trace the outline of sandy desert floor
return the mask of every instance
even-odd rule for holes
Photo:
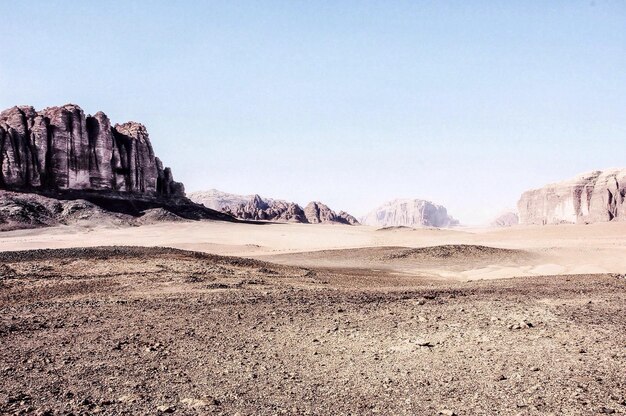
[[[0,414],[307,414],[506,415],[545,414],[626,414],[626,223],[503,229],[422,230],[300,225],[248,225],[205,222],[165,224],[131,228],[95,228],[67,227],[2,233],[0,243]]]
[[[46,248],[62,248],[112,245],[163,246],[223,255],[250,257],[285,264],[340,268],[359,268],[392,270],[398,273],[461,280],[483,279],[522,276],[565,274],[614,273],[626,272],[626,222],[585,225],[568,225],[506,228],[500,229],[415,229],[399,228],[383,230],[364,226],[285,224],[265,224],[253,225],[206,221],[165,223],[138,227],[90,227],[68,226],[0,233],[0,251]],[[518,251],[519,255],[493,256],[457,256],[460,261],[411,255],[393,259],[385,258],[384,251],[390,248],[418,248],[439,245],[477,245]]]

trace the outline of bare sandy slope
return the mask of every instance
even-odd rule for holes
[[[327,267],[384,269],[412,275],[465,280],[523,276],[596,273],[621,273],[626,271],[626,223],[609,223],[589,225],[568,225],[506,228],[502,229],[390,229],[384,230],[363,226],[355,227],[332,225],[278,224],[251,225],[207,221],[199,222],[166,223],[136,227],[114,228],[57,227],[45,229],[16,231],[0,233],[0,251],[40,248],[59,248],[110,245],[163,246],[200,251],[217,254],[253,257],[283,264]],[[458,255],[452,258],[426,258],[422,256],[395,257],[389,250],[401,253],[405,249],[438,245],[473,245],[516,250],[518,255],[512,256],[484,253],[480,257]]]

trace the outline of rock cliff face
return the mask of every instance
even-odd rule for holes
[[[194,219],[214,219],[234,221],[232,217],[194,203],[185,197],[183,184],[173,181],[171,170],[164,167],[154,153],[145,127],[139,123],[129,122],[112,126],[106,115],[100,111],[93,116],[87,115],[77,105],[69,104],[61,107],[53,107],[38,111],[29,106],[16,107],[0,112],[0,230],[67,224],[85,220],[100,223],[111,222],[135,225],[157,220]]]
[[[589,223],[626,220],[626,169],[610,169],[603,171],[597,171],[581,174],[570,180],[548,185],[538,189],[528,191],[523,193],[518,203],[518,209],[520,217],[520,223],[525,224]]]
[[[398,226],[419,227],[425,226],[436,227],[448,227],[458,225],[458,221],[448,215],[446,208],[428,201],[417,199],[398,199],[386,203],[372,211],[367,215],[361,219],[361,223],[368,225],[384,227],[394,227]]]
[[[194,202],[203,204],[207,207],[220,210],[237,218],[248,220],[307,223],[315,224],[322,223],[335,223],[351,225],[358,225],[356,218],[344,212],[336,213],[323,203],[317,202],[310,202],[304,209],[295,203],[282,200],[263,198],[258,195],[245,196],[226,193],[216,190],[191,193],[188,197]]]
[[[51,107],[38,112],[32,107],[14,107],[0,113],[0,189],[47,191],[80,190],[122,192],[144,197],[185,197],[182,184],[174,182],[169,168],[164,168],[160,160],[155,157],[145,126],[132,122],[112,126],[105,113],[99,112],[93,116],[85,115],[80,107],[70,104],[60,107]]]

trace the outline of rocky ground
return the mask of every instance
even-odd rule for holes
[[[404,415],[546,414],[565,415],[626,413],[626,279],[619,275],[550,276],[467,282],[429,281],[419,277],[363,268],[339,269],[285,266],[245,259],[158,248],[117,247],[0,253],[0,414],[261,414],[385,414]]]
[[[104,227],[118,228],[160,223],[165,222],[174,223],[183,221],[205,219],[217,219],[225,221],[235,221],[232,217],[192,203],[182,198],[175,202],[152,200],[132,200],[122,195],[103,195],[75,192],[69,195],[69,191],[52,197],[33,193],[12,192],[0,189],[0,232],[7,231],[69,225],[87,228]]]

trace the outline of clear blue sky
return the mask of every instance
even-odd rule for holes
[[[0,108],[29,104],[39,108],[71,102],[81,105],[88,114],[102,109],[115,122],[138,120],[148,127],[155,150],[189,191],[215,188],[236,193],[257,193],[304,203],[315,199],[359,215],[396,196],[426,198],[445,205],[451,213],[467,224],[484,222],[504,208],[514,206],[522,191],[584,171],[626,165],[626,1],[432,1],[219,1],[143,1],[0,1]]]

